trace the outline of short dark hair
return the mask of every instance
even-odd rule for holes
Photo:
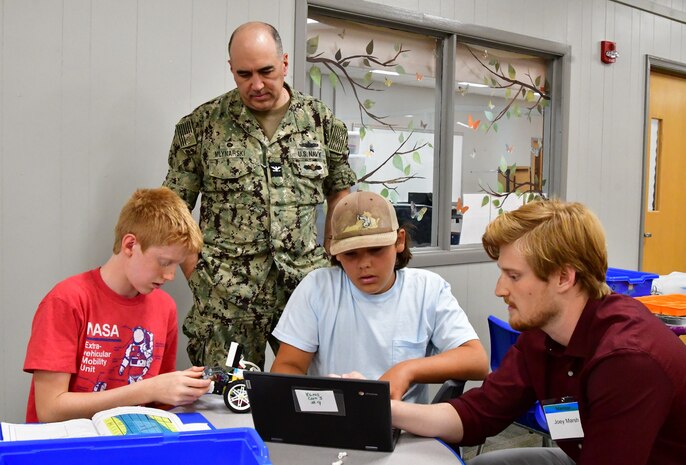
[[[412,241],[410,232],[408,230],[408,225],[404,225],[399,228],[405,230],[405,246],[403,251],[397,254],[394,270],[398,270],[407,266],[413,256],[411,250]],[[333,254],[330,258],[330,261],[333,266],[338,266],[342,268],[341,264],[336,258]]]

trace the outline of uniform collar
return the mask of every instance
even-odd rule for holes
[[[302,102],[287,83],[283,83],[290,96],[290,105],[283,118],[273,137],[274,140],[279,140],[291,134],[310,130],[312,128],[311,119],[302,117],[305,113]],[[254,115],[242,101],[239,94],[236,90],[232,95],[228,103],[228,112],[233,118],[237,125],[241,127],[247,134],[259,140],[267,146],[269,143]]]

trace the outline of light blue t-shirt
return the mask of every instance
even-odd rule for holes
[[[449,284],[437,274],[423,269],[404,268],[397,271],[394,286],[383,294],[371,295],[358,290],[339,266],[313,270],[302,281],[291,296],[273,333],[276,338],[303,351],[315,353],[308,371],[309,375],[324,376],[358,371],[369,379],[377,379],[391,367],[404,360],[423,357],[446,351],[478,338],[466,315],[451,292]],[[428,389],[426,385],[415,385],[405,395],[404,400],[428,403]]]

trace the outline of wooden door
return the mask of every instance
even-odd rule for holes
[[[642,271],[665,274],[675,271],[686,271],[686,230],[683,226],[686,222],[686,178],[686,78],[651,70],[650,77],[650,96],[649,109],[650,121],[649,142],[646,152],[646,194],[644,210],[644,229]]]

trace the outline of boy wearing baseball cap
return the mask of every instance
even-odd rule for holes
[[[334,266],[316,270],[307,275],[291,296],[273,333],[282,344],[270,371],[275,372],[324,376],[336,373],[390,381],[392,398],[428,403],[428,391],[424,383],[440,383],[448,379],[483,379],[489,371],[486,353],[466,315],[451,292],[449,284],[438,275],[426,270],[406,268],[411,256],[408,231],[399,227],[393,204],[377,194],[359,191],[345,197],[336,205],[332,217],[332,239],[330,249]]]

